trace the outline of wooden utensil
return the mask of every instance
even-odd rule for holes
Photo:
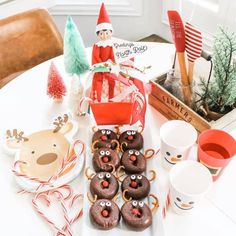
[[[188,75],[189,83],[191,86],[193,79],[193,73],[194,63],[197,58],[201,57],[202,49],[202,37],[201,32],[194,27],[194,26],[187,22],[185,25],[185,46],[187,54],[188,62]]]
[[[180,69],[181,79],[183,87],[183,91],[184,101],[188,106],[190,104],[191,96],[191,90],[189,86],[189,82],[188,80],[186,67],[185,58],[185,31],[183,23],[181,18],[178,12],[173,10],[167,11],[168,15],[169,21],[173,39],[176,48]]]

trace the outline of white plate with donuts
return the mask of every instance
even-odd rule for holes
[[[162,188],[163,185],[159,182],[159,167],[157,155],[157,150],[151,150],[153,143],[147,126],[142,133],[137,127],[125,126],[119,128],[112,126],[101,126],[92,129],[88,138],[86,158],[84,193],[84,205],[83,230],[82,228],[83,235],[91,235],[96,236],[100,234],[117,236],[136,235],[148,236],[157,235],[164,236],[163,221],[163,208],[165,204],[166,189]],[[136,151],[131,144],[131,150],[129,144],[123,141],[132,140],[141,133],[144,141],[142,145],[138,144]],[[116,135],[121,138],[120,142],[112,141]],[[118,143],[122,143],[122,145],[117,155]],[[122,153],[123,156],[119,166],[117,163],[117,158],[121,159]],[[101,132],[93,138],[95,132]],[[98,140],[103,141],[103,144],[99,144]],[[133,162],[133,167],[128,165]],[[145,159],[145,163],[142,162],[143,158]]]

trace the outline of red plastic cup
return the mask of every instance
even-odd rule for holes
[[[231,135],[221,130],[211,129],[203,132],[199,135],[198,140],[198,158],[199,162],[200,162],[208,168],[212,175],[214,181],[219,178],[219,177],[222,172],[222,171],[228,164],[236,153],[236,141]]]

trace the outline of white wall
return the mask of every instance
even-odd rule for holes
[[[143,0],[143,13],[139,16],[133,16],[115,15],[108,12],[113,25],[115,31],[114,36],[126,39],[127,40],[137,40],[150,35],[158,32],[158,28],[160,23],[161,15],[161,4],[162,0]],[[96,42],[96,37],[94,32],[97,20],[97,15],[74,15],[72,16],[78,27],[86,45],[89,46]],[[64,28],[66,20],[66,15],[57,15],[51,8],[51,12],[61,33],[64,34]]]

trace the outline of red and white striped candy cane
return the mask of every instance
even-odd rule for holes
[[[51,225],[53,229],[55,229],[58,233],[59,231],[61,235],[66,236],[66,233],[59,228],[53,221],[48,218],[40,208],[37,203],[37,200],[41,198],[46,199],[45,197],[45,193],[38,193],[38,195],[37,193],[32,201],[33,206],[40,216],[47,222]],[[50,202],[48,202],[47,205],[48,207],[50,204]]]

